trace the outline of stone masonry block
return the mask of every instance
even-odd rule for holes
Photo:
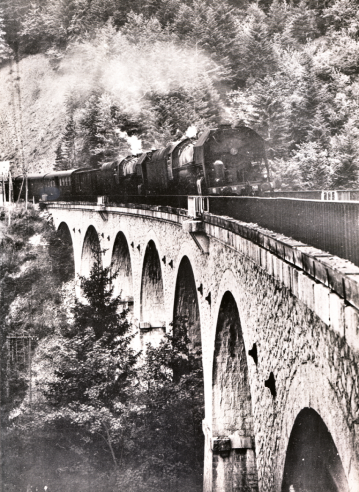
[[[304,275],[303,272],[300,271],[294,268],[292,268],[291,285],[292,290],[292,294],[297,297],[299,297],[299,277],[303,276]]]
[[[233,233],[229,231],[228,234],[228,243],[232,248],[234,245],[234,235]]]
[[[354,308],[350,306],[346,306],[344,310],[345,326],[345,335],[347,342],[355,351],[359,352],[359,312]]]
[[[248,248],[251,242],[246,239],[242,238],[241,244],[241,248],[242,252],[245,256],[248,256]]]
[[[330,322],[330,309],[329,298],[330,290],[322,284],[317,284],[317,282],[314,286],[314,302],[315,312],[325,324],[329,326]]]
[[[275,255],[273,258],[273,274],[276,279],[280,281],[282,281],[283,273],[282,274],[283,266],[283,261],[277,257]]]
[[[348,302],[359,310],[359,275],[350,274],[350,275],[344,275],[345,293],[345,297]]]
[[[282,282],[286,288],[290,290],[292,288],[292,284],[293,268],[289,265],[287,263],[283,262],[282,269]]]
[[[235,235],[234,238],[234,247],[238,252],[243,253],[243,244],[244,240],[241,236],[237,235]]]
[[[330,324],[331,328],[341,336],[345,336],[344,313],[344,301],[338,295],[334,293],[330,293],[329,297],[330,309]]]
[[[242,251],[241,248],[241,242],[242,238],[238,235],[234,235],[234,247],[236,251],[240,252]]]
[[[183,222],[182,226],[184,231],[190,233],[198,232],[199,231],[203,231],[204,228],[203,223],[202,221],[198,220],[187,220]]]
[[[298,297],[306,306],[312,310],[314,310],[314,288],[315,282],[305,274],[303,274],[298,277],[299,282],[298,283]]]
[[[248,256],[253,259],[254,262],[258,264],[260,264],[260,247],[257,245],[253,243],[249,243],[248,248]]]
[[[266,270],[268,274],[272,276],[273,274],[273,258],[274,258],[273,254],[268,251],[267,252],[267,259]]]
[[[260,249],[260,265],[264,270],[266,269],[267,261],[267,251],[265,249],[261,248]]]

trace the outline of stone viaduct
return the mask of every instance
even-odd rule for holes
[[[176,314],[189,316],[191,342],[202,345],[205,392],[205,417],[203,424],[205,441],[204,492],[359,492],[359,268],[348,262],[257,226],[204,213],[199,220],[193,220],[182,211],[167,207],[131,206],[107,207],[91,204],[48,203],[46,205],[56,225],[73,244],[75,273],[88,274],[92,261],[92,248],[100,240],[101,247],[107,250],[103,257],[105,267],[113,261],[119,270],[118,284],[122,290],[122,297],[132,309],[133,322],[138,327],[141,344],[161,338]]]

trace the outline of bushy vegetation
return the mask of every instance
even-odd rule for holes
[[[178,320],[171,335],[166,335],[158,347],[148,346],[145,354],[138,353],[132,347],[135,330],[128,322],[128,312],[119,310],[121,299],[113,296],[113,281],[117,274],[112,268],[102,268],[102,251],[95,249],[95,261],[88,278],[80,277],[82,297],[65,303],[59,285],[69,277],[58,278],[55,267],[47,273],[49,279],[44,288],[54,282],[57,298],[43,298],[41,283],[33,284],[33,294],[38,298],[32,326],[22,323],[21,328],[23,334],[35,334],[37,338],[32,364],[32,398],[30,399],[28,374],[17,374],[17,383],[22,382],[22,387],[12,387],[10,394],[3,394],[9,406],[3,406],[3,481],[7,491],[49,488],[53,491],[113,491],[117,490],[140,491],[176,491],[180,492],[201,490],[204,446],[202,429],[203,409],[203,378],[200,352],[192,349],[185,327],[185,320]],[[11,231],[19,233],[26,224],[32,231],[22,237],[25,245],[36,230],[47,237],[48,243],[43,255],[43,263],[50,267],[49,250],[53,262],[62,257],[63,243],[49,249],[49,243],[62,241],[34,211],[26,213],[22,212],[13,217]],[[13,314],[8,300],[7,308],[9,324],[8,333],[18,332],[19,326],[13,324]],[[21,296],[27,301],[32,295],[25,289]],[[53,310],[52,319],[46,309],[47,302],[51,304]],[[8,373],[4,365],[3,380],[7,381]],[[33,219],[37,225],[32,229],[28,224]],[[3,361],[8,356],[4,345]]]
[[[277,0],[267,1],[237,0],[218,2],[210,0],[148,0],[144,1],[102,0],[43,0],[30,3],[17,0],[5,5],[2,13],[4,34],[0,38],[0,50],[11,48],[20,58],[37,53],[45,54],[66,88],[66,110],[53,161],[58,169],[90,163],[95,166],[130,150],[130,137],[138,136],[145,149],[165,144],[193,123],[199,130],[224,118],[234,123],[250,125],[265,138],[274,173],[283,179],[284,186],[303,188],[334,188],[357,187],[359,150],[358,135],[359,14],[356,0]]]
[[[9,358],[6,341],[7,337],[14,334],[34,337],[34,341],[42,338],[54,332],[56,326],[62,323],[64,319],[60,286],[63,280],[68,280],[71,269],[71,252],[68,246],[47,220],[31,207],[26,211],[21,205],[12,210],[10,224],[8,214],[2,211],[0,225],[0,318],[2,322],[2,327],[0,335],[2,381],[6,380],[6,362]],[[23,393],[17,394],[16,388],[26,388],[27,374],[14,374],[12,380],[16,389],[1,384],[1,400],[5,414],[23,397]]]

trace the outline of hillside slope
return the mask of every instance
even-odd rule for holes
[[[44,172],[52,169],[55,161],[55,152],[64,129],[66,115],[65,108],[65,102],[67,87],[62,77],[52,69],[46,55],[38,54],[21,59],[17,67],[16,63],[8,63],[0,69],[0,160],[14,160],[16,174],[21,174],[23,166],[21,160],[18,156],[23,154],[23,159],[28,172]],[[23,146],[23,153],[20,151]]]

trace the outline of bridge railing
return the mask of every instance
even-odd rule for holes
[[[262,227],[293,238],[297,240],[348,260],[359,266],[359,202],[340,202],[278,198],[234,197],[213,197],[208,198],[210,214],[226,216],[249,223],[255,223]]]

